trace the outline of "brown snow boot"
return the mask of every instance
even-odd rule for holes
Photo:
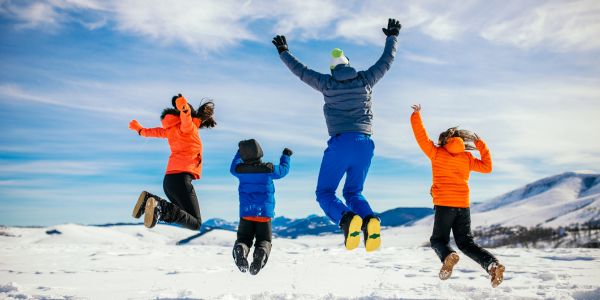
[[[498,262],[493,262],[489,267],[489,268],[488,272],[491,277],[491,283],[493,288],[495,288],[501,284],[503,280],[503,274],[505,270],[504,266]]]
[[[146,191],[142,191],[133,209],[132,216],[135,218],[140,218],[142,214],[144,214],[145,210],[145,206],[148,199],[148,198],[152,197],[156,198],[158,197]]]
[[[459,259],[459,255],[455,252],[451,252],[451,253],[447,255],[440,270],[439,274],[439,278],[442,280],[446,280],[451,276],[453,269],[454,266],[458,263]]]

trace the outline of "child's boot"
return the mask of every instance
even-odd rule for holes
[[[362,225],[362,220],[359,216],[352,212],[348,211],[349,212],[344,213],[340,222],[340,227],[344,234],[344,240],[345,246],[347,250],[352,250],[358,247],[360,240],[360,232]]]
[[[262,241],[259,245],[255,245],[255,249],[253,255],[253,260],[249,268],[250,274],[255,275],[259,273],[259,272],[267,263],[271,248],[271,243],[267,241]]]
[[[504,266],[498,262],[493,262],[488,268],[488,273],[490,274],[492,287],[495,288],[502,283],[503,279],[503,274],[505,270]]]
[[[146,191],[143,191],[138,198],[138,199],[133,209],[132,216],[135,218],[140,218],[143,213],[144,215],[145,206],[148,198],[152,197],[157,198],[156,196]]]
[[[453,269],[454,266],[458,263],[459,259],[459,255],[455,252],[451,252],[451,253],[447,255],[440,270],[439,274],[439,278],[442,280],[446,280],[451,276]]]
[[[247,259],[247,257],[249,253],[249,248],[246,244],[238,242],[234,245],[233,252],[233,257],[236,265],[242,273],[244,273],[248,270],[249,266]]]
[[[365,217],[362,227],[363,234],[364,236],[365,248],[367,252],[371,252],[376,250],[380,247],[381,243],[381,239],[380,235],[381,227],[379,218],[371,215]]]

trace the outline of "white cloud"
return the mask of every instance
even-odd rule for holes
[[[0,166],[0,173],[7,174],[31,174],[58,175],[63,175],[86,176],[103,174],[110,170],[114,169],[117,165],[115,163],[75,161],[61,161],[40,160],[36,161],[18,162],[14,161],[4,162]]]
[[[161,43],[170,44],[180,43],[201,53],[207,53],[235,45],[245,41],[260,41],[267,43],[272,34],[278,33],[287,34],[304,39],[322,39],[345,38],[357,43],[381,43],[382,34],[380,28],[385,26],[387,17],[397,17],[403,25],[404,31],[416,30],[436,40],[445,41],[457,40],[465,33],[480,35],[489,41],[525,48],[544,46],[550,50],[577,51],[600,49],[600,2],[592,0],[546,2],[535,5],[524,3],[509,5],[503,1],[485,2],[464,1],[459,3],[453,2],[425,1],[418,2],[362,1],[279,0],[271,1],[262,0],[241,2],[228,0],[214,1],[190,1],[130,0],[126,1],[72,0],[65,1],[49,0],[25,4],[16,1],[4,0],[0,12],[20,21],[19,28],[54,28],[63,23],[77,21],[92,30],[104,26],[114,25],[117,30],[142,36]]]
[[[579,1],[550,1],[532,9],[525,10],[488,26],[482,30],[481,34],[484,38],[494,42],[512,45],[522,48],[542,47],[564,51],[581,51],[596,50],[600,48],[600,2],[593,0],[583,0]]]
[[[264,39],[262,30],[253,28],[256,21],[268,21],[272,32],[297,35],[303,39],[344,37],[356,41],[375,41],[380,42],[382,34],[379,29],[385,26],[386,17],[395,17],[406,23],[405,28],[416,27],[435,39],[448,40],[453,38],[460,32],[460,28],[450,15],[433,13],[426,8],[400,3],[390,3],[386,1],[377,1],[365,3],[361,1],[278,0],[274,1],[168,1],[151,0],[109,1],[77,0],[63,1],[47,0],[24,7],[12,1],[5,1],[3,14],[8,14],[21,21],[24,27],[33,27],[72,21],[69,13],[75,10],[91,13],[96,19],[98,14],[103,14],[103,19],[82,22],[90,29],[109,23],[104,18],[112,19],[119,30],[144,36],[160,42],[181,43],[200,51],[210,51],[237,44],[242,41]]]
[[[55,7],[49,3],[41,2],[28,3],[25,5],[15,4],[10,1],[2,1],[0,9],[0,13],[4,15],[9,15],[22,22],[17,26],[20,28],[44,28],[48,29],[56,27],[60,21],[59,22],[60,15],[55,11]]]
[[[448,64],[448,62],[438,58],[434,57],[416,54],[409,52],[404,52],[403,54],[403,58],[408,60],[417,62],[422,63],[436,65],[444,65]]]

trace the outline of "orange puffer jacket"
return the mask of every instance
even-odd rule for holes
[[[431,187],[431,193],[434,205],[464,208],[470,207],[468,182],[470,174],[470,170],[483,173],[490,173],[492,170],[492,162],[490,153],[485,143],[481,139],[475,142],[476,147],[480,153],[482,159],[477,159],[469,152],[465,151],[465,146],[463,141],[460,137],[455,137],[448,139],[445,147],[437,147],[429,138],[425,129],[419,112],[414,112],[411,117],[411,123],[415,137],[420,147],[426,155],[430,158],[432,165],[433,184]]]
[[[182,173],[186,172],[192,174],[197,179],[201,178],[202,160],[202,143],[198,133],[201,120],[197,118],[192,118],[191,111],[189,107],[181,111],[178,116],[171,114],[167,114],[162,121],[162,127],[154,128],[142,128],[139,133],[145,137],[167,138],[171,151],[167,167],[166,174]],[[187,106],[187,102],[182,104]]]

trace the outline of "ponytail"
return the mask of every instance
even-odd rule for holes
[[[197,111],[196,112],[196,116],[200,119],[202,123],[200,124],[199,128],[212,128],[216,126],[217,124],[213,117],[214,113],[214,102],[209,100],[201,104]]]

